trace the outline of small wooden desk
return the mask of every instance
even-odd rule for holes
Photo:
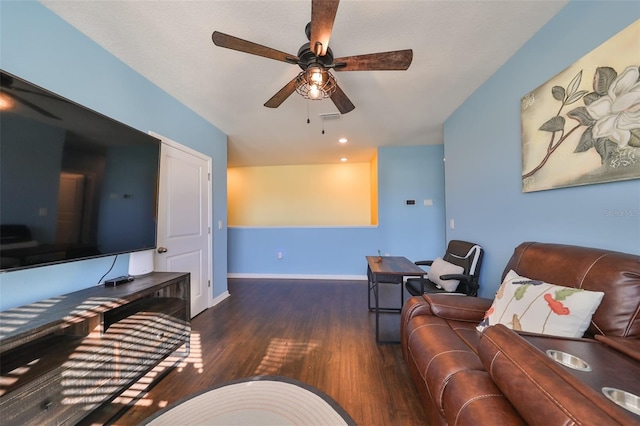
[[[380,312],[400,312],[404,298],[404,294],[403,278],[406,276],[423,278],[426,273],[423,269],[416,265],[405,257],[395,256],[366,256],[368,264],[367,274],[368,280],[368,292],[370,297],[371,290],[373,290],[375,302],[375,306],[373,310],[376,316],[376,343],[399,343],[399,341],[386,340],[381,342],[379,334],[379,318]],[[379,305],[379,288],[378,284],[381,282],[380,277],[389,276],[393,278],[397,277],[401,290],[401,303],[400,308],[381,308]],[[369,309],[372,310],[369,297]]]

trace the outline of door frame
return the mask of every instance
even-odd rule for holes
[[[212,227],[213,201],[212,187],[213,183],[212,158],[207,155],[179,143],[155,132],[149,131],[150,135],[160,140],[162,144],[165,144],[175,149],[177,149],[206,161],[208,174],[207,185],[208,200],[207,205],[207,219],[208,233],[207,242],[209,251],[209,255],[207,261],[208,271],[207,284],[207,309],[213,306],[213,292],[214,288],[213,275],[213,231]]]

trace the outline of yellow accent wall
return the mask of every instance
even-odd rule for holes
[[[370,205],[370,209],[371,225],[378,225],[378,160],[377,151],[376,151],[370,163],[370,198],[371,202]]]
[[[336,226],[371,225],[373,216],[372,209],[372,192],[378,193],[372,189],[371,163],[344,163],[340,164],[241,167],[228,169],[228,226]]]

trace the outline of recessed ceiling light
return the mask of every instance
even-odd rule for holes
[[[340,161],[345,162],[347,161],[347,158],[346,157],[342,157],[340,160]]]
[[[343,144],[347,142],[348,140],[345,138],[340,138],[338,141]]]

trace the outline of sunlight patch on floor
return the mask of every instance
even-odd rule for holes
[[[266,352],[254,374],[257,375],[273,375],[278,374],[280,370],[285,364],[287,360],[291,362],[298,360],[307,355],[320,345],[316,342],[309,342],[297,341],[289,339],[279,338],[273,338],[270,342]]]

